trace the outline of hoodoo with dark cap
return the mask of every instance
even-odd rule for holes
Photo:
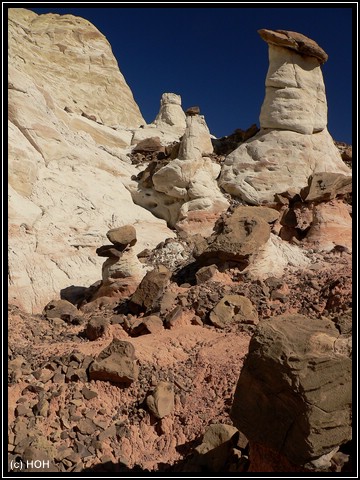
[[[260,115],[260,131],[254,136],[228,155],[223,167],[219,185],[229,193],[255,205],[273,201],[275,194],[285,192],[290,189],[297,193],[308,184],[308,179],[315,173],[330,172],[347,176],[351,175],[351,171],[344,163],[327,129],[327,106],[324,82],[320,65],[326,61],[327,55],[317,43],[301,34],[283,30],[259,30],[260,35],[269,45],[269,67],[265,81],[266,91]]]

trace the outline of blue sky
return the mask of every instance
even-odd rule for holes
[[[81,16],[94,24],[108,38],[121,71],[130,87],[144,117],[148,123],[153,121],[158,111],[162,93],[171,92],[181,94],[183,109],[198,104],[211,132],[218,137],[231,134],[236,128],[246,129],[253,123],[259,124],[259,114],[265,91],[264,84],[268,66],[268,47],[256,31],[261,28],[290,30],[302,33],[316,41],[329,54],[329,60],[322,66],[328,102],[328,128],[334,139],[352,144],[352,43],[357,41],[352,29],[352,22],[357,13],[349,7],[325,6],[321,8],[311,7],[311,3],[301,4],[296,8],[283,8],[264,3],[265,7],[219,6],[194,8],[183,4],[176,8],[138,5],[130,8],[117,3],[117,7],[69,8],[63,3],[63,7],[29,8],[39,14],[48,12]]]

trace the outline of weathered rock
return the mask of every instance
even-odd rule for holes
[[[242,144],[226,157],[218,184],[227,192],[251,204],[256,205],[260,203],[273,202],[275,194],[279,194],[290,189],[295,193],[299,193],[303,188],[307,186],[309,177],[318,172],[330,172],[347,176],[351,176],[351,171],[344,163],[327,129],[312,135],[306,135],[286,130],[261,129],[250,141]]]
[[[311,260],[307,257],[305,252],[300,247],[288,243],[272,233],[270,233],[270,237],[264,245],[260,247],[258,251],[252,255],[250,264],[243,270],[250,278],[258,280],[263,280],[274,275],[281,277],[284,273],[285,269],[296,270],[303,269],[309,266]]]
[[[142,153],[144,154],[156,152],[165,152],[165,147],[162,145],[159,137],[151,137],[141,141],[133,148],[132,152],[135,153]]]
[[[181,97],[173,93],[164,93],[161,98],[160,105],[160,109],[158,114],[153,123],[159,128],[169,128],[167,127],[175,128],[183,132],[185,131],[186,124],[185,115],[181,107]]]
[[[222,424],[211,424],[206,430],[203,437],[202,442],[199,446],[194,449],[199,453],[202,454],[206,453],[231,439],[238,432],[237,428],[230,425]]]
[[[306,242],[308,246],[313,245],[317,250],[326,251],[330,251],[336,246],[344,246],[346,251],[352,252],[352,219],[347,208],[346,204],[339,200],[334,199],[328,202],[315,205],[313,211],[314,219],[306,237]]]
[[[169,283],[171,272],[164,266],[161,265],[147,273],[131,298],[129,308],[135,311],[143,311],[150,312],[156,310],[159,306],[159,301],[164,292],[165,289]]]
[[[137,336],[146,334],[157,333],[164,329],[163,322],[157,315],[149,315],[151,316],[144,317],[137,320],[132,324],[129,333],[133,336]]]
[[[300,33],[284,30],[276,30],[262,29],[257,31],[262,39],[266,41],[267,43],[294,50],[302,55],[315,57],[319,62],[321,64],[327,62],[328,56],[324,50],[313,40]]]
[[[216,262],[219,260],[229,260],[248,263],[249,256],[255,253],[267,242],[270,237],[270,223],[275,222],[279,215],[276,210],[265,207],[238,206],[234,211],[231,216],[225,219],[221,226],[219,226],[219,231],[208,238],[208,246],[198,245],[195,249],[194,256],[202,260],[208,259],[212,259]]]
[[[199,115],[200,113],[200,108],[198,106],[194,106],[192,107],[188,107],[190,108],[186,109],[185,114],[186,116],[190,116]]]
[[[206,266],[199,269],[195,274],[197,283],[198,285],[207,281],[211,279],[218,271],[216,265],[209,265],[211,266]]]
[[[129,384],[136,380],[138,375],[138,368],[135,362],[135,349],[131,343],[114,339],[96,358],[89,368],[89,376],[90,380],[98,380]]]
[[[103,336],[108,328],[109,324],[109,320],[105,318],[101,317],[94,317],[92,318],[91,318],[87,325],[85,329],[85,335],[89,340],[93,341]]]
[[[45,307],[43,313],[47,319],[59,318],[70,324],[72,323],[75,318],[82,315],[82,314],[74,305],[69,302],[65,300],[51,300]]]
[[[327,108],[324,84],[319,60],[316,56],[318,51],[316,44],[300,35],[283,31],[279,33],[261,30],[260,34],[266,32],[266,41],[269,41],[269,67],[266,79],[266,93],[260,115],[260,131],[248,141],[242,144],[226,157],[219,183],[228,193],[239,197],[251,204],[255,204],[274,201],[274,195],[293,189],[297,193],[308,184],[308,178],[318,172],[329,172],[351,176],[351,171],[344,163],[327,129]],[[279,35],[286,45],[278,46]],[[294,50],[303,48],[302,54]]]
[[[171,414],[174,408],[174,394],[173,387],[172,383],[163,381],[158,383],[153,393],[147,397],[146,402],[149,409],[152,414],[157,418],[161,419]]]
[[[130,246],[134,246],[137,240],[135,227],[132,225],[125,225],[108,231],[106,235],[109,240],[116,246],[119,246],[120,248],[124,248],[129,245]]]
[[[112,225],[141,223],[138,233],[138,249],[152,248],[165,238],[174,236],[164,222],[133,203],[129,189],[133,182],[130,177],[138,171],[131,165],[124,149],[130,145],[133,133],[125,128],[144,122],[105,39],[87,20],[72,16],[38,15],[27,10],[15,8],[9,10],[9,220],[9,298],[27,311],[39,313],[45,304],[70,285],[90,285],[99,279],[100,259],[94,257],[95,247],[104,243],[104,234]],[[80,115],[82,111],[97,117],[99,124]],[[95,84],[97,93],[92,94]]]
[[[258,323],[258,315],[256,309],[249,299],[241,295],[225,295],[210,313],[210,322],[217,327],[222,328],[231,323],[236,322],[255,325]]]
[[[133,248],[127,248],[122,252],[120,252],[120,256],[115,256],[115,252],[111,250],[106,250],[104,254],[112,253],[103,264],[102,269],[102,284],[92,297],[92,300],[102,297],[125,297],[133,294],[143,278],[146,272],[145,268],[138,258]],[[120,236],[115,233],[113,238],[123,239],[123,243],[133,237],[130,231],[130,235],[126,237]],[[119,248],[125,248],[125,243]],[[120,246],[120,243],[115,244]]]
[[[145,122],[130,90],[118,68],[117,62],[105,37],[88,21],[80,17],[52,14],[38,15],[31,11],[19,8],[11,8],[9,12],[9,54],[15,67],[31,76],[36,76],[39,86],[44,86],[51,97],[56,99],[60,108],[71,107],[72,111],[81,115],[84,111],[94,115],[107,125],[120,124],[129,127],[135,127]],[[96,84],[96,94],[88,94],[93,91]],[[54,78],[62,80],[54,83]],[[29,61],[23,62],[24,57]]]
[[[178,158],[182,160],[193,160],[213,153],[213,148],[210,136],[210,133],[204,117],[199,115],[194,116],[186,116],[186,130],[180,144],[179,154]]]
[[[279,452],[297,465],[303,465],[330,452],[339,445],[351,438],[351,360],[347,352],[337,351],[335,346],[341,335],[331,321],[306,317],[300,314],[279,316],[260,322],[249,346],[249,352],[240,375],[234,398],[231,414],[235,426],[249,438],[250,448],[252,442],[261,444]]]
[[[120,258],[123,254],[123,250],[126,248],[117,248],[113,245],[104,245],[96,249],[96,254],[101,257],[116,258]]]
[[[352,177],[347,175],[337,173],[325,172],[318,172],[308,178],[308,186],[301,190],[300,195],[304,201],[311,202],[315,201],[318,202],[322,202],[334,199],[338,195],[345,195],[352,192]]]

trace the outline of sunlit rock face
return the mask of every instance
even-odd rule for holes
[[[265,96],[260,115],[260,131],[227,156],[222,171],[219,183],[225,191],[254,205],[274,201],[274,195],[291,189],[297,193],[308,184],[309,176],[319,172],[328,172],[351,175],[351,171],[344,163],[327,128],[327,107],[324,83],[320,65],[327,59],[326,53],[312,40],[296,32],[264,30],[259,30],[260,35],[269,45],[269,67],[265,83]]]

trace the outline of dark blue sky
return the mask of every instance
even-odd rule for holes
[[[264,84],[268,66],[268,47],[256,31],[261,28],[290,30],[302,33],[316,41],[329,55],[328,62],[322,66],[328,102],[328,128],[334,139],[352,144],[352,42],[357,40],[352,31],[352,17],[357,14],[349,7],[327,7],[317,8],[301,6],[297,8],[284,8],[276,6],[245,8],[240,5],[236,7],[208,7],[194,8],[184,5],[177,8],[142,6],[129,8],[118,3],[118,7],[69,8],[65,6],[61,8],[28,8],[39,14],[48,12],[64,14],[68,13],[88,19],[105,35],[111,45],[121,71],[130,87],[144,117],[148,123],[153,121],[159,109],[160,96],[165,92],[173,92],[181,95],[183,108],[199,104],[211,132],[218,137],[231,134],[236,128],[246,129],[253,123],[259,124],[259,114],[265,91]]]

